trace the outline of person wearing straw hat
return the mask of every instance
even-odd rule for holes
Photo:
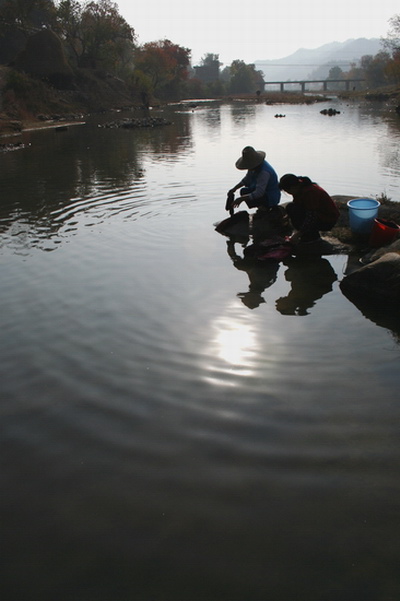
[[[257,208],[263,210],[270,209],[278,205],[281,195],[277,174],[274,169],[265,159],[266,153],[260,150],[256,150],[251,146],[246,146],[242,151],[242,155],[236,162],[236,168],[240,170],[247,170],[247,174],[232,188],[228,191],[226,209],[231,211],[236,208],[244,201],[249,208]],[[234,196],[235,192],[240,188],[240,195],[236,200]]]

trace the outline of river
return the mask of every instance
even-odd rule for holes
[[[245,103],[181,105],[164,109],[171,126],[132,130],[101,128],[98,124],[123,115],[95,116],[65,131],[47,130],[24,133],[24,148],[1,154],[0,252],[2,345],[0,351],[3,569],[0,596],[3,601],[392,601],[400,598],[399,334],[372,322],[341,294],[339,284],[347,270],[346,255],[262,267],[252,274],[240,269],[243,248],[214,231],[214,224],[225,217],[225,192],[242,177],[233,165],[246,144],[264,150],[281,177],[286,171],[309,176],[334,195],[376,196],[382,194],[400,201],[400,119],[388,106],[360,105],[331,100],[319,105],[271,106]],[[320,110],[333,105],[341,113],[332,117],[321,115]]]

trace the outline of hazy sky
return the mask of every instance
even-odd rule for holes
[[[135,30],[140,44],[165,38],[192,50],[192,64],[196,65],[206,53],[219,54],[220,60],[225,66],[238,58],[249,64],[257,60],[287,57],[299,48],[316,48],[326,43],[337,41],[341,42],[351,38],[380,38],[388,33],[389,25],[388,20],[396,14],[400,14],[399,0],[277,0],[273,2],[269,0],[197,0],[143,0],[134,2],[130,0],[115,0],[120,13]]]

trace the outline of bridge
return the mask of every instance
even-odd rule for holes
[[[341,79],[317,80],[286,81],[272,81],[264,82],[264,91],[266,86],[273,85],[279,85],[281,92],[285,91],[285,86],[296,84],[301,86],[302,93],[306,92],[306,86],[309,84],[322,84],[324,92],[328,90],[328,85],[334,83],[341,83],[345,85],[345,90],[349,91],[351,85],[353,88],[356,83],[364,82],[366,79],[354,78],[345,80]]]

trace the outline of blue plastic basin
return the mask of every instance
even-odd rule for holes
[[[347,205],[349,210],[349,217],[350,227],[353,232],[358,233],[366,234],[370,233],[374,224],[374,221],[377,216],[380,202],[374,199],[366,198],[359,198],[348,201]]]

